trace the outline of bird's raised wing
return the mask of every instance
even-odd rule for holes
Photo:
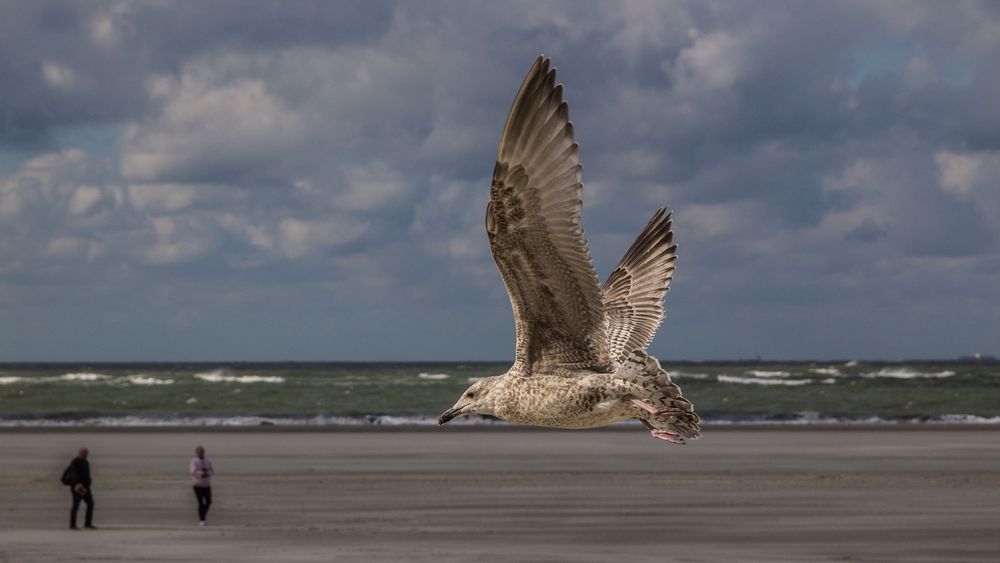
[[[492,252],[508,291],[513,308],[516,332],[516,362],[510,373],[568,373],[580,369],[608,370],[609,366],[606,325],[599,284],[581,224],[581,165],[566,102],[562,100],[563,86],[555,84],[555,71],[547,58],[538,57],[518,91],[507,118],[500,141],[486,218],[486,225]]]
[[[673,242],[671,214],[665,209],[660,209],[654,215],[607,279],[602,291],[604,306],[608,321],[609,354],[612,361],[620,364],[635,350],[644,350],[652,340],[664,316],[663,299],[668,291],[675,267],[677,246]]]

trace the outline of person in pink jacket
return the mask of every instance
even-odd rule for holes
[[[190,471],[194,492],[198,503],[199,525],[205,527],[207,514],[212,501],[211,486],[211,478],[214,472],[211,462],[205,458],[205,450],[202,446],[198,446],[195,451],[196,455],[190,462]]]

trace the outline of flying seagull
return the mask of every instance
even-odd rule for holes
[[[501,135],[485,222],[492,253],[512,302],[516,333],[515,361],[506,373],[476,381],[438,421],[442,425],[458,416],[476,413],[490,415],[515,423],[560,428],[590,428],[630,419],[640,419],[654,437],[677,445],[699,436],[699,418],[656,359],[645,352],[664,316],[663,299],[668,290],[676,260],[670,212],[662,208],[656,212],[601,288],[581,225],[581,163],[561,84],[556,84],[556,71],[547,57],[538,56],[516,94]]]

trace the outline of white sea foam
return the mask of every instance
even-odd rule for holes
[[[102,374],[85,372],[79,373],[69,373],[59,376],[59,379],[65,381],[96,381],[110,379],[110,376]]]
[[[756,377],[764,377],[768,378],[773,377],[787,377],[791,375],[791,373],[786,371],[777,371],[755,370],[748,370],[744,373],[750,374]]]
[[[0,419],[0,427],[228,427],[293,426],[437,426],[437,417],[372,415],[356,417],[334,416],[320,416],[305,418],[286,417],[238,416],[176,417],[133,416],[107,416],[78,419]],[[967,414],[949,414],[923,419],[894,419],[878,417],[850,418],[813,413],[800,413],[800,417],[775,419],[763,418],[714,418],[701,420],[704,426],[770,425],[779,426],[796,426],[816,424],[850,425],[869,424],[902,425],[977,424],[1000,425],[1000,416],[985,417]],[[506,426],[510,424],[496,419],[478,417],[461,417],[448,424],[455,425],[484,426]],[[620,426],[637,425],[637,421],[627,421],[616,424]]]
[[[283,383],[285,378],[278,376],[237,375],[231,375],[221,370],[213,370],[215,371],[194,374],[194,377],[203,381],[217,383],[221,382],[234,383]]]
[[[669,374],[672,379],[691,379],[702,380],[709,379],[713,375],[705,373],[700,373],[684,372],[678,371]]]
[[[810,371],[817,374],[836,376],[842,375],[840,371],[834,367],[823,367],[821,368],[810,368],[809,372]]]
[[[1000,424],[1000,416],[986,417],[968,414],[946,414],[935,418],[934,422],[958,424]]]
[[[28,380],[28,378],[17,376],[0,376],[0,385],[7,385],[17,383]]]
[[[442,380],[447,379],[451,376],[446,373],[419,373],[418,376],[419,378],[429,380]]]
[[[482,377],[467,377],[467,382],[471,384],[482,380],[486,378]]]
[[[849,361],[844,364],[844,367],[855,367],[859,365],[859,362],[855,361],[851,360],[853,361]]]
[[[125,378],[130,384],[145,386],[168,385],[175,383],[173,379],[164,379],[144,376],[142,375],[130,375]]]
[[[822,380],[821,379],[820,383],[827,384],[834,384],[838,381],[834,378],[826,378]]]
[[[867,378],[883,378],[906,379],[935,378],[944,378],[954,376],[955,372],[951,370],[946,370],[935,372],[921,372],[906,368],[884,368],[876,372],[863,373],[861,376]]]
[[[437,417],[375,415],[355,417],[337,416],[318,416],[306,418],[286,417],[268,417],[248,415],[235,416],[181,417],[130,416],[105,416],[71,420],[63,419],[0,419],[0,427],[82,427],[90,426],[113,427],[169,427],[212,426],[233,427],[287,426],[438,426]],[[475,416],[456,419],[449,425],[507,425],[508,423],[495,419]]]
[[[798,379],[794,380],[776,379],[762,379],[723,375],[718,375],[718,381],[724,383],[748,384],[769,385],[774,385],[797,386],[813,383],[813,379]]]

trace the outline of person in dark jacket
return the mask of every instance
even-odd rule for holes
[[[81,448],[77,456],[71,462],[69,468],[69,484],[72,496],[72,505],[70,515],[70,529],[77,529],[77,512],[81,501],[86,502],[85,529],[96,529],[93,523],[94,502],[91,487],[92,482],[89,463],[87,460],[89,452],[87,448]]]

